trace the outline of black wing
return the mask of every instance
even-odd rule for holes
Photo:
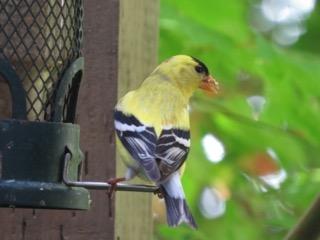
[[[127,150],[136,161],[141,165],[149,179],[156,182],[160,179],[160,173],[154,154],[155,152],[157,139],[155,131],[152,127],[148,127],[142,124],[138,119],[131,115],[124,115],[121,111],[115,110],[114,114],[115,126],[116,131],[119,138],[122,143]]]
[[[172,129],[164,129],[161,134],[157,142],[156,151],[155,155],[158,162],[162,180],[166,179],[171,174],[179,169],[186,159],[189,152],[190,144],[190,132],[187,130],[183,130],[171,128]]]

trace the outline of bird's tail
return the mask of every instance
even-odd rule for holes
[[[164,193],[164,198],[166,206],[167,218],[168,225],[174,227],[184,222],[193,228],[197,228],[197,225],[190,211],[186,202],[183,190],[180,179],[179,173],[175,173],[165,182],[161,183],[161,187]]]

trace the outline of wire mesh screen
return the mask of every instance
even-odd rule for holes
[[[29,120],[50,121],[54,94],[59,80],[71,62],[81,55],[82,32],[83,0],[0,0],[0,57],[9,61],[21,80],[26,93],[27,101],[27,115]]]

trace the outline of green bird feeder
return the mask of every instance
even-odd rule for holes
[[[89,209],[91,200],[88,189],[106,190],[111,188],[122,191],[155,192],[159,189],[155,186],[120,184],[112,186],[107,182],[80,181],[81,166],[83,155],[79,147],[80,129],[78,125],[74,123],[78,93],[83,74],[84,60],[81,53],[82,42],[83,0],[62,1],[52,0],[11,1],[2,0],[0,4],[0,100],[11,103],[7,106],[6,112],[9,116],[1,116],[3,109],[0,108],[0,207],[44,208],[51,209]]]
[[[71,181],[79,180],[81,162],[84,157],[79,147],[80,131],[79,126],[74,124],[77,96],[83,72],[84,63],[81,54],[83,7],[83,1],[75,0],[65,1],[49,0],[51,1],[36,0],[32,1],[0,1],[0,17],[1,21],[0,36],[0,83],[6,84],[9,91],[5,95],[5,89],[0,87],[0,96],[10,96],[8,108],[11,116],[0,119],[0,207],[7,207],[70,209],[88,209],[90,205],[90,196],[88,190],[82,187],[67,186],[63,179],[64,171],[68,172],[67,178]],[[64,169],[64,161],[67,153],[69,157],[68,169]]]

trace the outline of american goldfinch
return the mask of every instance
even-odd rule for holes
[[[190,146],[189,115],[188,106],[190,98],[196,89],[200,88],[212,92],[216,92],[218,88],[218,84],[209,74],[208,68],[199,59],[184,55],[177,55],[161,63],[143,82],[136,90],[128,92],[125,96],[120,99],[115,108],[114,115],[116,133],[120,141],[128,152],[132,157],[133,161],[126,163],[128,169],[125,180],[129,180],[136,175],[143,173],[147,178],[155,183],[160,188],[166,204],[167,220],[169,226],[176,226],[183,222],[196,229],[196,224],[187,204],[180,178],[179,169],[183,164],[187,157]]]

